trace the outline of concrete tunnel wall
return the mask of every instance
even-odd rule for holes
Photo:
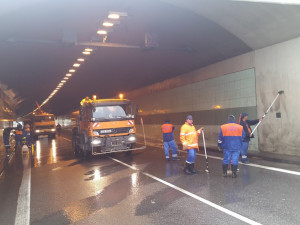
[[[283,154],[296,155],[300,155],[299,145],[300,145],[299,133],[300,125],[299,113],[300,107],[299,103],[300,93],[300,37],[289,41],[278,44],[255,51],[256,86],[258,115],[263,115],[275,97],[278,90],[284,90],[284,94],[282,94],[271,109],[269,113],[260,127],[258,132],[259,136],[259,147],[260,151],[273,152]],[[281,118],[276,118],[276,113],[281,113]]]
[[[299,88],[300,70],[299,56],[300,50],[300,38],[292,40],[261,49],[223,61],[171,79],[127,93],[127,97],[135,101],[139,104],[145,127],[145,131],[148,142],[154,141],[162,144],[161,125],[167,117],[176,126],[175,139],[179,143],[179,133],[181,125],[185,122],[185,115],[193,114],[196,128],[205,127],[205,134],[207,147],[216,148],[216,144],[220,125],[226,123],[228,114],[233,114],[237,117],[242,112],[247,112],[250,120],[262,116],[276,96],[278,90],[286,91],[279,98],[255,134],[255,138],[250,141],[249,151],[262,151],[293,155],[300,155],[300,151],[296,148],[300,141],[297,137],[299,120],[297,114],[299,107],[297,100],[300,96]],[[276,118],[277,112],[281,112],[281,118]],[[137,131],[141,131],[139,125]],[[200,138],[200,146],[203,143]]]

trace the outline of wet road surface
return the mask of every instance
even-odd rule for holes
[[[17,151],[0,178],[0,224],[129,224],[260,224],[300,224],[300,216],[298,212],[300,207],[300,165],[295,165],[269,162],[258,159],[253,159],[251,165],[239,165],[240,171],[237,179],[222,177],[221,164],[221,154],[209,152],[209,175],[205,171],[205,161],[202,155],[197,156],[196,167],[201,173],[190,176],[184,175],[182,171],[184,165],[186,154],[180,153],[181,161],[165,162],[162,148],[148,147],[144,150],[135,151],[131,155],[121,153],[104,156],[98,156],[85,160],[74,158],[69,135],[65,131],[63,135],[53,140],[41,137],[36,144],[36,150],[30,154]],[[279,168],[284,170],[275,171]]]

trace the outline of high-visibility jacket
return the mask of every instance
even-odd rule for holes
[[[174,140],[173,132],[175,128],[172,124],[168,123],[166,123],[161,126],[161,127],[163,135],[163,140],[164,142],[168,142]]]
[[[242,126],[233,122],[229,121],[229,123],[222,125],[219,133],[218,144],[221,147],[225,150],[234,151],[240,151],[242,144],[242,140],[244,139],[245,135],[245,133]]]
[[[183,146],[187,146],[187,149],[191,149],[196,148],[199,152],[198,141],[198,135],[201,134],[201,130],[198,130],[197,132],[196,128],[192,125],[190,125],[186,122],[181,128],[180,133],[180,140]]]
[[[17,130],[19,129],[15,130],[15,134],[20,136],[23,135],[23,130]]]

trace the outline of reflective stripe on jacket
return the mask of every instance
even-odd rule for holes
[[[166,123],[161,126],[161,127],[163,135],[163,140],[164,142],[168,142],[174,140],[173,132],[175,128],[172,124],[168,123]]]
[[[242,145],[242,141],[245,136],[245,133],[242,126],[238,124],[231,122],[228,123],[223,125],[222,125],[219,133],[218,144],[220,146],[225,150],[234,151],[240,151]]]
[[[187,149],[191,149],[195,148],[199,150],[198,145],[198,136],[201,132],[200,131],[196,131],[195,127],[192,125],[188,125],[190,124],[186,123],[181,127],[180,134],[180,140],[183,146],[187,146]]]

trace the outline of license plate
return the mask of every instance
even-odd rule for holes
[[[113,146],[117,146],[119,144],[118,141],[112,141],[111,144]]]
[[[111,130],[101,130],[100,132],[101,134],[106,133],[111,133],[113,131]]]

